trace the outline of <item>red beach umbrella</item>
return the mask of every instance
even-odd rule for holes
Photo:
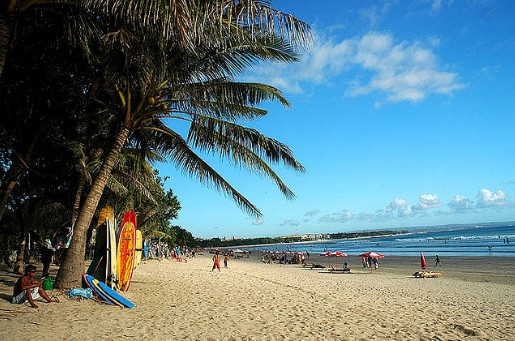
[[[377,259],[386,257],[384,255],[376,252],[366,252],[359,255],[361,257],[368,257]]]
[[[348,255],[342,252],[338,251],[333,252],[327,251],[327,252],[320,254],[320,256],[329,257],[345,257]],[[330,266],[332,265],[330,264],[329,264]]]
[[[420,254],[421,268],[423,269],[427,269],[427,264],[423,253],[421,250]]]

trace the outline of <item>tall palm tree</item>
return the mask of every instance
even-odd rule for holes
[[[79,285],[84,262],[86,233],[109,177],[123,147],[129,141],[136,141],[165,155],[182,170],[197,177],[202,183],[210,183],[233,198],[240,207],[252,215],[261,216],[260,211],[192,150],[192,148],[212,152],[243,166],[254,172],[260,172],[273,179],[287,197],[291,198],[295,195],[281,180],[268,163],[283,163],[298,171],[305,170],[286,145],[236,123],[241,118],[251,119],[267,114],[255,106],[267,100],[278,101],[284,105],[290,105],[278,89],[263,84],[234,82],[234,77],[259,60],[296,61],[294,43],[304,42],[307,37],[308,27],[296,19],[268,8],[266,1],[173,1],[189,21],[179,22],[173,30],[164,32],[175,39],[164,39],[150,28],[163,28],[161,20],[156,18],[155,25],[126,21],[122,27],[115,25],[108,27],[111,33],[105,35],[100,59],[104,70],[104,81],[96,98],[120,119],[112,146],[104,160],[85,200],[77,220],[71,245],[57,279],[58,286],[64,288]],[[173,119],[190,122],[190,130],[185,140],[168,120]],[[177,26],[188,27],[190,35],[186,35]],[[120,1],[121,6],[128,2]]]

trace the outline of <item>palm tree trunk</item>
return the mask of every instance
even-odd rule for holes
[[[74,226],[79,214],[80,205],[81,199],[82,194],[86,180],[84,175],[82,175],[79,181],[78,187],[76,193],[74,203],[71,220],[71,225]]]
[[[56,280],[56,284],[57,288],[64,289],[81,286],[81,278],[85,270],[85,256],[87,232],[109,177],[117,161],[119,155],[123,147],[126,142],[130,132],[128,128],[124,127],[118,133],[112,147],[103,163],[97,176],[93,183],[91,188],[85,199],[76,222],[70,246],[67,251],[58,273]]]

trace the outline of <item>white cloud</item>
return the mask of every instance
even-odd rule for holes
[[[252,225],[263,225],[264,221],[262,219],[258,219],[254,221],[253,220]]]
[[[307,216],[311,217],[320,213],[321,211],[318,209],[313,209],[315,210],[311,210],[305,213],[305,216]]]
[[[433,11],[437,11],[441,8],[442,4],[442,0],[434,0],[432,4],[432,9]]]
[[[317,221],[322,222],[331,223],[335,222],[342,223],[346,222],[352,219],[353,215],[350,211],[346,210],[342,210],[335,212],[323,216]]]
[[[295,226],[295,227],[299,225],[299,221],[294,219],[289,219],[284,221],[278,226]]]
[[[457,211],[461,211],[468,210],[473,208],[473,205],[471,200],[465,197],[459,195],[455,195],[452,199],[448,204],[448,205],[452,210]]]
[[[399,209],[404,207],[408,206],[408,202],[404,199],[394,199],[387,207],[385,211],[388,213]]]
[[[401,217],[405,217],[412,216],[413,214],[413,207],[411,206],[407,206],[400,208],[398,211],[398,216]]]
[[[436,194],[421,194],[419,198],[419,203],[416,209],[423,210],[440,207],[441,206],[441,202],[439,196]]]
[[[465,86],[457,81],[457,74],[440,70],[437,62],[437,58],[431,50],[416,42],[409,43],[405,42],[395,43],[391,34],[370,33],[355,42],[356,52],[354,62],[372,74],[368,83],[355,86],[347,91],[347,95],[354,96],[363,95],[378,91],[386,95],[386,102],[399,102],[403,101],[416,102],[424,99],[431,94],[442,94],[449,95]]]
[[[322,84],[333,87],[347,85],[347,89],[343,90],[347,96],[359,96],[377,93],[380,97],[379,104],[387,102],[418,102],[433,94],[450,95],[466,86],[459,82],[457,74],[445,71],[438,63],[438,58],[431,49],[418,42],[395,42],[394,35],[383,33],[371,32],[363,36],[339,41],[332,38],[326,38],[320,35],[315,38],[316,43],[310,54],[306,55],[300,63],[286,65],[277,63],[269,64],[256,68],[253,76],[249,76],[248,79],[261,81],[273,85],[286,92],[303,93],[303,87],[309,84]],[[340,75],[350,71],[356,72],[356,76],[352,81],[345,83],[338,79]],[[430,37],[428,44],[432,47],[438,45],[439,41],[437,37]]]
[[[478,193],[477,198],[478,198],[477,202],[477,206],[481,208],[494,207],[501,207],[507,205],[507,196],[504,191],[500,190],[494,193],[487,189],[481,189]]]

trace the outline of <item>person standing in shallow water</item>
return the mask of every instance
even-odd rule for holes
[[[436,261],[435,266],[441,266],[441,264],[440,259],[438,255],[436,255]]]
[[[213,261],[213,265],[212,270],[213,272],[216,267],[220,273],[220,255],[218,249],[215,253],[215,254],[212,259]]]

